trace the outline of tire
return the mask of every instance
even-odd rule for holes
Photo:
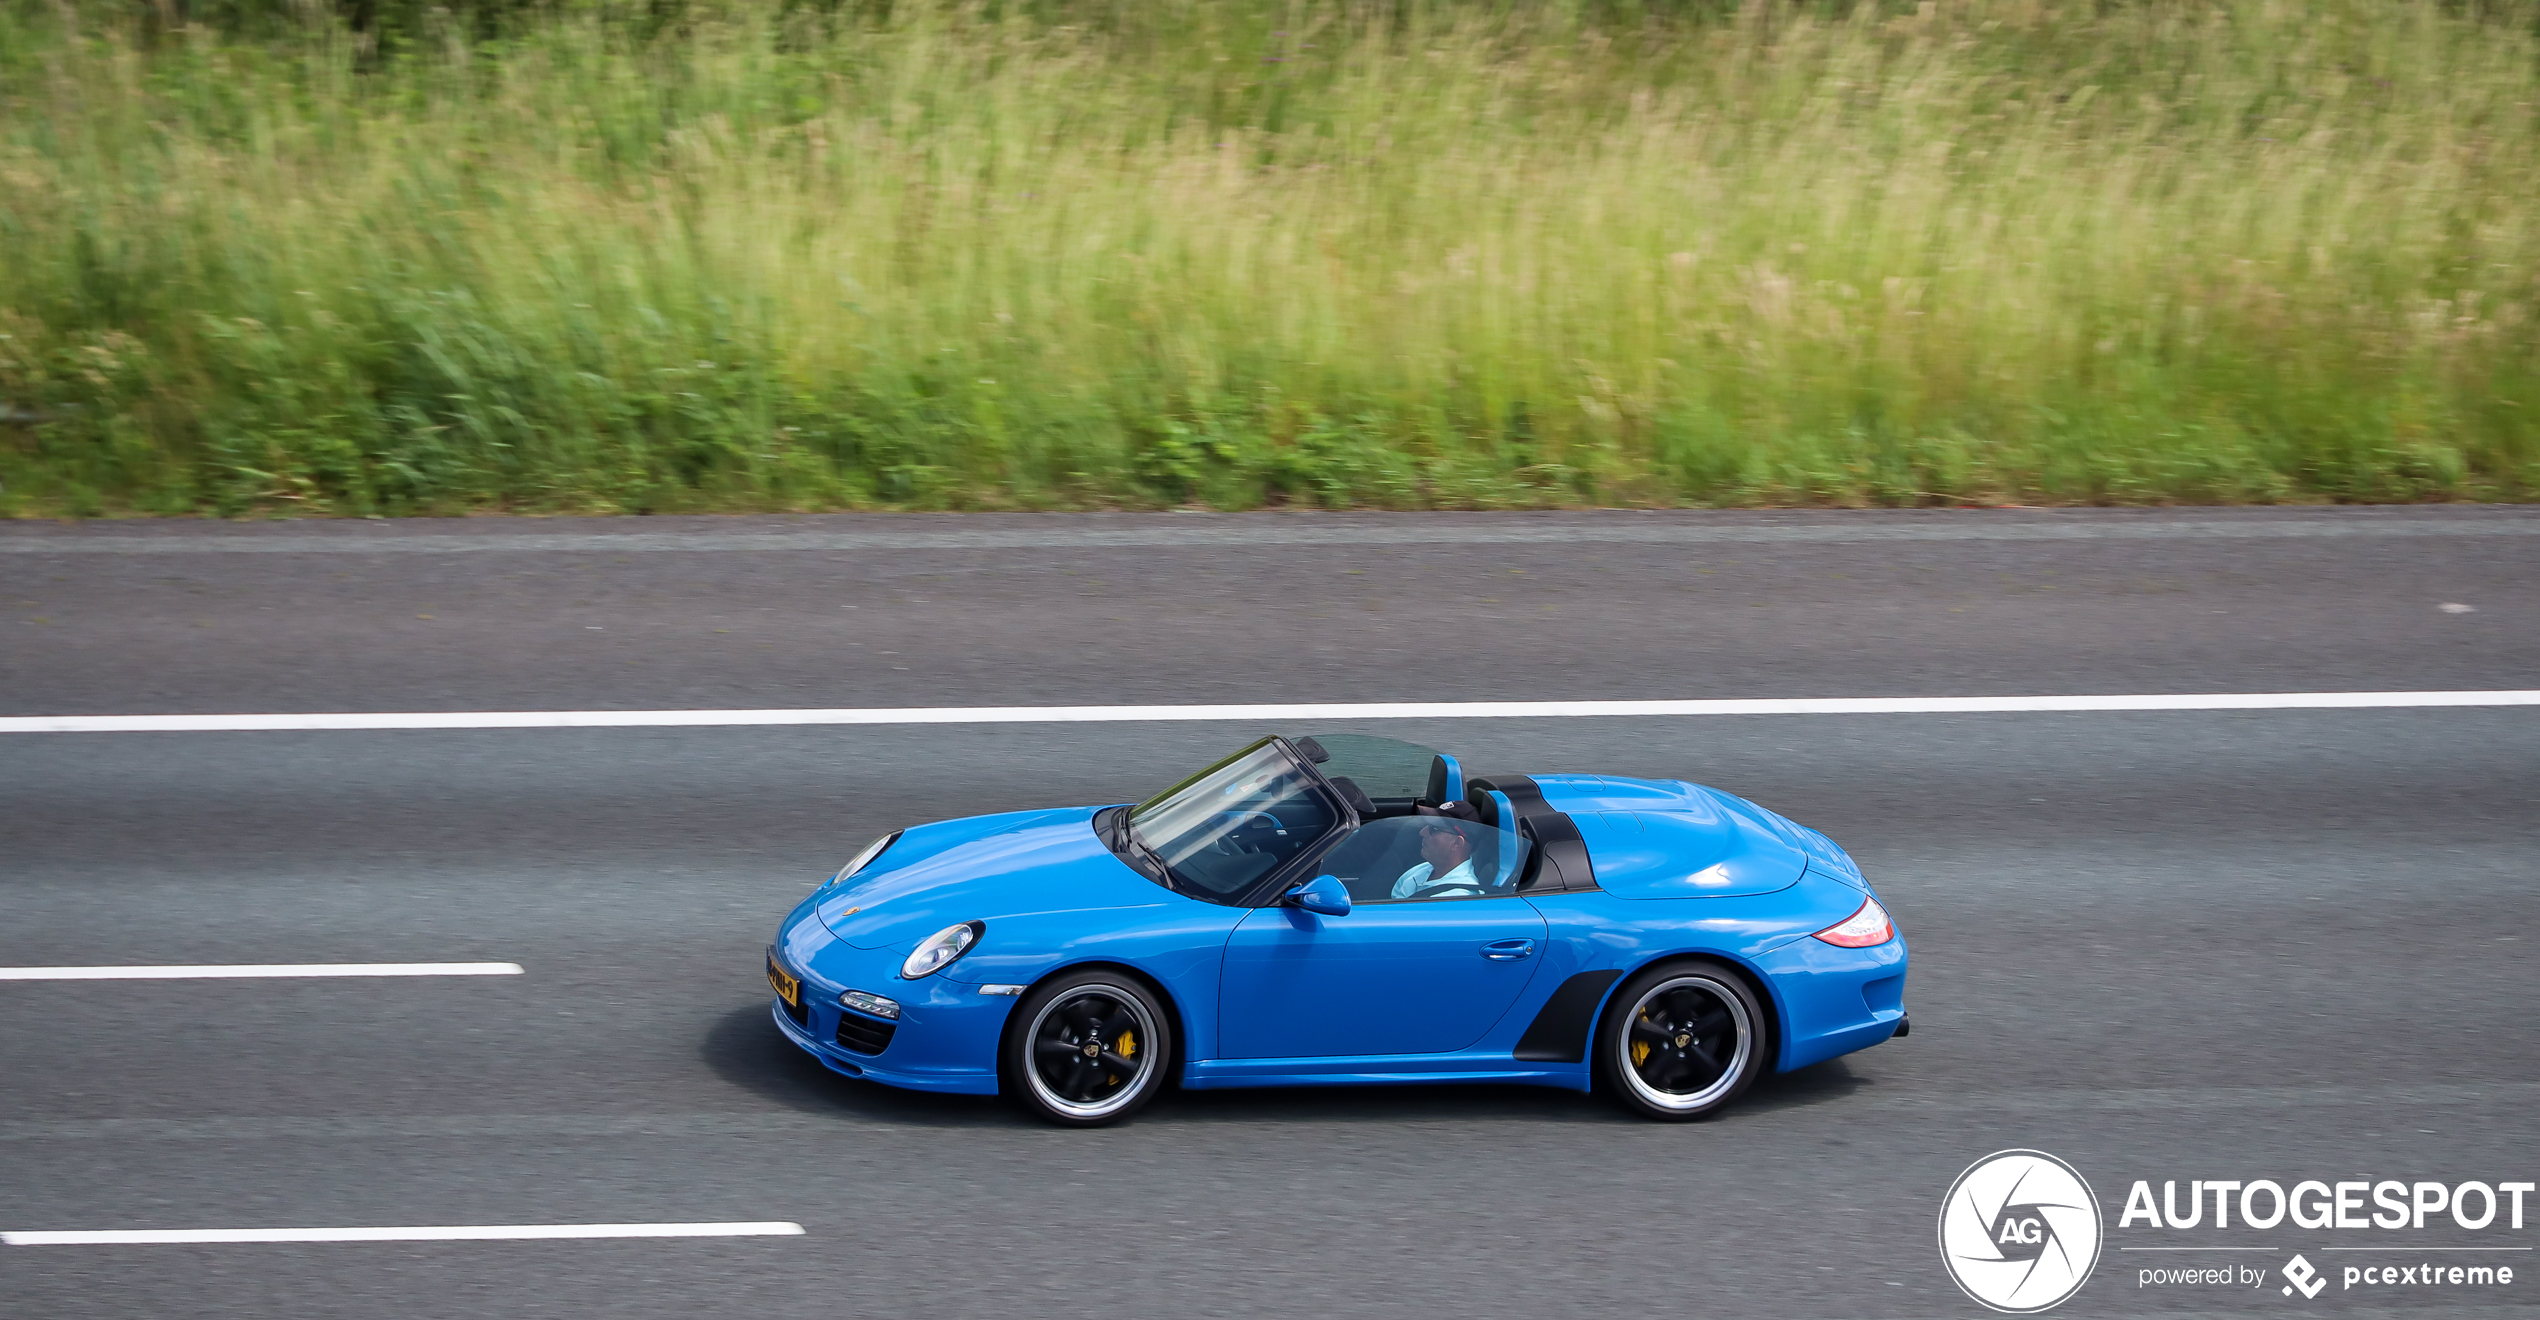
[[[1714,1116],[1734,1101],[1766,1069],[1767,1017],[1744,979],[1715,962],[1682,959],[1650,968],[1628,979],[1611,1000],[1592,1046],[1599,1085],[1629,1112],[1664,1121],[1686,1121]]]
[[[1013,1010],[1000,1052],[1000,1091],[1035,1116],[1064,1127],[1092,1127],[1119,1121],[1146,1105],[1163,1086],[1171,1069],[1174,1047],[1171,1019],[1155,995],[1134,977],[1110,969],[1087,969],[1057,976],[1030,990]]]

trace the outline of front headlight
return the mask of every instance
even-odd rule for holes
[[[946,928],[922,941],[903,963],[901,974],[904,979],[919,979],[936,971],[956,960],[984,934],[984,922],[972,921]]]
[[[877,858],[900,837],[902,832],[895,831],[874,841],[836,872],[829,883],[834,884],[845,881]]]

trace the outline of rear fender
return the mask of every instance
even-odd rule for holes
[[[1767,1071],[1782,1072],[1784,1029],[1788,1008],[1770,978],[1740,957],[1715,950],[1694,948],[1654,956],[1629,969],[1609,987],[1605,1002],[1600,1006],[1596,1020],[1598,1035],[1602,1033],[1608,1015],[1619,1010],[1616,991],[1646,970],[1672,962],[1699,961],[1713,964],[1736,976],[1755,997],[1763,1011],[1762,1044],[1774,1066]]]

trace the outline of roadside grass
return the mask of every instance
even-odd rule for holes
[[[1723,6],[1715,17],[1586,21],[1566,7],[1172,0],[1001,17],[981,6],[899,3],[885,20],[739,0],[648,31],[594,2],[542,11],[488,40],[448,34],[381,58],[324,22],[239,37],[133,27],[78,7],[0,0],[0,515],[1091,507],[2102,504],[2532,499],[2540,483],[2540,6],[2371,0]]]

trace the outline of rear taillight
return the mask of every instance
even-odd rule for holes
[[[1844,922],[1815,933],[1814,937],[1829,944],[1849,948],[1867,948],[1886,943],[1896,936],[1888,914],[1875,899],[1869,899]]]

